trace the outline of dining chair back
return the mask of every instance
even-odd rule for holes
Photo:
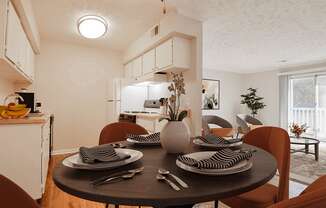
[[[257,119],[252,116],[245,114],[238,114],[236,117],[236,121],[238,125],[238,133],[246,134],[247,133],[251,130],[251,126],[259,126],[263,125],[263,123]]]
[[[266,184],[256,189],[238,196],[233,197],[222,200],[224,204],[225,203],[231,207],[240,207],[238,208],[246,207],[257,208],[266,207],[276,203],[280,201],[288,199],[289,195],[289,179],[290,157],[290,141],[288,133],[284,129],[276,127],[271,127],[266,126],[257,128],[247,133],[243,138],[244,143],[246,143],[263,149],[271,154],[275,157],[277,163],[277,167],[279,175],[279,182],[278,187],[270,184]]]
[[[275,158],[277,162],[277,166],[279,174],[279,181],[278,190],[277,201],[282,201],[280,200],[288,199],[289,195],[289,179],[290,157],[290,141],[288,133],[284,129],[277,127],[269,127],[268,126],[264,127],[258,128],[251,131],[243,137],[243,141],[248,144],[259,147],[272,154]]]
[[[28,208],[40,208],[40,207],[36,202],[36,201],[31,198],[25,191],[12,181],[4,176],[0,174],[0,207],[13,208],[23,208],[21,207]]]
[[[141,126],[135,123],[125,122],[117,122],[109,124],[103,128],[100,134],[99,143],[100,145],[103,144],[122,141],[126,139],[127,134],[131,134],[138,135],[148,134],[147,130]]]
[[[210,133],[215,135],[224,137],[225,136],[232,136],[233,132],[233,127],[231,123],[224,119],[218,116],[214,115],[204,115],[202,118],[202,122],[203,134],[205,135],[210,134]],[[219,126],[219,128],[211,128],[210,129],[209,124],[213,124]]]
[[[307,187],[299,196],[286,200],[280,202],[268,207],[269,208],[289,208],[287,207],[296,208],[325,208],[326,206],[326,186],[325,188],[326,180],[326,175],[324,175],[319,178]]]

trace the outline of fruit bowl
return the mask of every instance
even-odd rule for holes
[[[3,119],[12,119],[23,118],[27,116],[30,113],[31,109],[32,108],[26,108],[26,105],[22,104],[17,104],[11,103],[6,106],[4,105],[0,106],[0,118]]]

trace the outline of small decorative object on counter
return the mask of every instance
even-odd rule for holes
[[[296,123],[292,123],[289,127],[290,128],[290,132],[294,134],[295,136],[295,137],[299,138],[300,137],[302,133],[306,132],[306,131],[308,128],[307,124],[304,124],[300,125]]]
[[[183,73],[178,74],[172,73],[172,82],[168,89],[171,93],[171,95],[168,100],[168,115],[159,120],[167,120],[168,122],[163,128],[160,135],[161,144],[163,148],[169,153],[182,153],[186,150],[189,145],[190,141],[190,134],[188,128],[183,121],[184,118],[187,117],[188,112],[185,110],[181,111],[180,108],[181,96],[186,94]]]
[[[26,108],[26,105],[24,104],[18,104],[17,102],[17,98],[22,99],[19,95],[15,94],[10,94],[5,98],[4,103],[3,105],[0,105],[0,119],[12,119],[23,118],[27,116],[31,110],[30,108]],[[9,100],[12,99],[15,101],[7,104],[8,100]]]

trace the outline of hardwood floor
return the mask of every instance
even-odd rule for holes
[[[42,200],[41,203],[42,208],[103,208],[106,206],[102,203],[98,203],[81,199],[68,194],[62,191],[58,188],[57,188],[52,179],[52,170],[54,169],[55,165],[59,163],[65,156],[63,155],[59,155],[61,156],[53,156],[50,161],[49,168],[49,172],[47,177],[46,190]]]
[[[52,157],[50,161],[49,168],[49,172],[47,177],[46,190],[42,200],[41,199],[41,204],[42,208],[103,208],[106,206],[102,203],[98,203],[86,200],[81,199],[68,194],[64,192],[57,188],[52,179],[52,172],[54,168],[66,155],[58,155]],[[296,182],[290,181],[290,196],[293,197],[299,194],[305,187],[305,185],[300,184]],[[195,207],[202,208],[210,208],[214,205],[210,202],[196,205]],[[277,185],[277,177],[270,182],[273,184]],[[131,206],[118,206],[121,208],[136,208]],[[219,204],[219,207],[226,208],[226,205]],[[110,207],[112,208],[115,206],[111,205]],[[141,207],[144,208],[146,207]]]

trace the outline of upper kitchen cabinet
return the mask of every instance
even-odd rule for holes
[[[124,70],[124,77],[128,79],[130,79],[134,78],[133,67],[133,62],[129,62],[129,63],[125,65]]]
[[[142,73],[143,71],[142,66],[143,68],[142,63],[142,58],[141,56],[137,58],[133,61],[133,66],[134,78],[136,78],[136,79],[140,77],[140,75],[141,77],[143,73]]]
[[[143,73],[144,75],[152,72],[156,70],[155,53],[155,48],[147,52],[143,55]]]
[[[156,48],[156,71],[165,71],[165,72],[185,70],[191,68],[191,40],[179,37],[171,37],[173,38],[169,39],[158,46]]]
[[[138,78],[142,76],[143,72],[142,63],[142,58],[141,56],[137,58],[130,62],[125,65],[125,78],[130,79],[128,80],[134,81],[138,79]]]
[[[23,82],[32,83],[34,76],[34,65],[35,53],[22,25],[21,20],[14,7],[11,1],[0,0],[0,6],[1,14],[3,18],[0,22],[0,72],[1,76],[5,77],[15,82]]]
[[[164,41],[157,43],[151,47],[141,54],[136,58],[128,62],[125,66],[125,77],[135,81],[140,80],[145,77],[152,74],[159,72],[165,73],[166,72],[178,72],[187,70],[191,68],[191,60],[192,42],[190,38],[186,38],[177,36],[167,37]]]

